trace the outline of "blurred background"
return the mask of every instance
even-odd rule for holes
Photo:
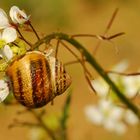
[[[140,60],[139,62],[140,54],[140,1],[138,0],[94,0],[40,0],[15,0],[11,1],[5,0],[0,0],[0,8],[1,8],[8,12],[11,6],[16,5],[25,10],[28,15],[31,15],[31,19],[32,23],[36,29],[40,34],[48,34],[54,32],[64,32],[70,34],[88,33],[100,35],[104,32],[113,12],[114,12],[115,8],[119,7],[119,12],[117,15],[109,32],[110,35],[120,32],[125,32],[126,34],[113,40],[116,46],[118,47],[119,53],[116,53],[114,47],[111,43],[105,42],[102,43],[96,55],[96,58],[101,65],[106,69],[110,69],[114,65],[124,59],[129,61],[130,66],[128,71],[135,71],[140,68]],[[72,101],[70,107],[70,117],[67,124],[68,128],[68,136],[69,140],[91,140],[95,139],[102,140],[138,140],[140,137],[139,130],[138,126],[130,127],[125,135],[121,136],[116,135],[107,131],[101,127],[95,126],[88,121],[87,120],[84,111],[85,106],[90,104],[94,104],[97,100],[96,96],[93,94],[85,80],[81,66],[79,64],[76,64],[65,67],[72,77],[73,82],[70,88],[72,91]],[[12,123],[14,118],[17,118],[21,120],[29,120],[33,121],[32,115],[28,114],[24,115],[18,115],[16,112],[25,109],[20,105],[18,106],[10,106],[6,107],[0,106],[0,140],[30,140],[30,128],[26,127],[16,127],[12,129],[8,130],[8,125]],[[54,101],[54,105],[52,107],[49,103],[45,108],[48,114],[58,114],[61,110],[63,105],[66,98],[66,93],[61,96],[57,97]],[[92,52],[97,44],[98,40],[93,38],[78,38],[78,40],[86,46],[88,50]],[[68,51],[60,47],[59,53],[59,57],[64,63],[75,59]],[[35,41],[34,40],[31,35],[25,34],[29,40]],[[91,72],[97,77],[95,70]]]

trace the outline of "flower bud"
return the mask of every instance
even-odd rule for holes
[[[27,16],[25,12],[21,10],[16,6],[12,6],[10,10],[10,16],[12,20],[15,24],[23,24],[29,20],[29,16]]]

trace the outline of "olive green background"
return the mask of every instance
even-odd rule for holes
[[[113,40],[115,44],[118,48],[119,52],[118,55],[115,51],[114,45],[108,42],[103,42],[100,47],[96,55],[96,58],[101,65],[106,69],[110,69],[112,66],[125,59],[129,61],[130,66],[128,71],[135,71],[140,68],[140,2],[139,0],[82,0],[15,0],[11,1],[9,0],[0,0],[0,7],[8,12],[11,6],[16,5],[25,10],[31,16],[31,20],[34,26],[38,32],[42,35],[47,34],[58,31],[63,32],[70,34],[82,33],[101,34],[103,33],[110,18],[115,8],[119,7],[119,12],[108,34],[114,34],[118,32],[125,32],[126,34]],[[127,127],[129,128],[126,134],[122,136],[119,136],[109,132],[102,128],[94,125],[87,121],[84,111],[85,106],[87,105],[96,103],[97,97],[93,94],[85,80],[81,66],[77,63],[66,68],[70,74],[72,78],[73,82],[71,88],[73,92],[72,97],[72,101],[70,109],[70,117],[68,123],[68,134],[69,140],[92,140],[96,139],[101,140],[136,140],[140,139],[139,126]],[[5,107],[0,107],[0,140],[29,140],[29,128],[25,127],[21,128],[16,128],[9,130],[8,125],[13,122],[13,118],[17,118],[21,120],[34,121],[30,114],[18,116],[16,112],[25,109],[20,105],[16,107],[15,106]],[[61,96],[56,98],[53,106],[49,105],[45,106],[48,113],[53,113],[61,111],[63,105],[66,98],[66,93]],[[98,40],[90,38],[78,38],[78,40],[86,46],[88,50],[92,52],[98,41]],[[74,59],[74,57],[66,50],[60,47],[59,54],[59,59],[64,63]],[[30,41],[34,42],[35,38],[30,34],[25,33],[25,35]],[[92,72],[97,78],[97,73],[93,70]],[[89,65],[89,69],[92,70],[90,66]]]

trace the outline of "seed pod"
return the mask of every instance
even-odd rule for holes
[[[65,72],[63,65],[57,60],[53,57],[45,57],[45,55],[41,53],[34,51],[29,53],[16,60],[8,67],[7,71],[7,75],[9,76],[15,98],[23,105],[30,108],[36,108],[41,107],[45,105],[49,102],[53,100],[54,97],[61,94],[69,87],[71,83],[71,79],[69,75]]]

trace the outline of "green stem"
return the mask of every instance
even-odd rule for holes
[[[62,33],[53,33],[51,34],[46,36],[37,42],[33,45],[33,49],[36,48],[41,45],[41,44],[50,42],[53,39],[57,39],[64,40],[71,44],[80,51],[82,52],[86,59],[91,65],[102,77],[109,85],[111,88],[116,94],[123,103],[127,105],[127,107],[133,111],[137,116],[139,119],[140,117],[140,113],[138,107],[135,105],[126,97],[125,96],[118,88],[103,69],[97,62],[93,56],[86,50],[84,46],[80,44],[80,43],[70,36],[66,34]]]

